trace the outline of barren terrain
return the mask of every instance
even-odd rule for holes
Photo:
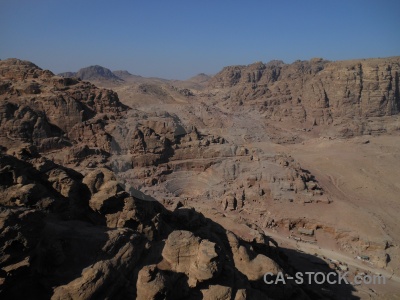
[[[0,73],[2,166],[2,238],[7,241],[11,214],[30,214],[41,220],[56,231],[36,229],[40,238],[27,238],[20,250],[2,247],[3,293],[10,297],[19,293],[11,284],[18,280],[32,274],[39,274],[45,288],[35,290],[37,294],[58,297],[82,295],[88,299],[106,287],[110,296],[120,298],[133,295],[141,299],[166,298],[243,299],[324,299],[400,299],[400,230],[397,226],[400,214],[400,156],[400,104],[399,85],[400,57],[389,58],[332,62],[320,59],[285,64],[279,61],[227,67],[213,77],[201,74],[186,81],[172,81],[136,76],[124,71],[111,73],[104,69],[83,81],[76,78],[56,76],[29,63],[16,60],[1,61]],[[296,271],[348,271],[351,278],[358,274],[381,274],[389,280],[386,285],[299,286],[293,283],[283,287],[267,287],[261,280],[265,271],[292,273]],[[63,277],[60,272],[67,269],[67,255],[83,244],[70,243],[67,232],[77,231],[82,238],[98,230],[98,244],[104,245],[100,260],[88,260],[89,255],[82,255],[73,272]],[[50,266],[43,261],[30,258],[38,251],[53,253],[55,262]],[[184,287],[181,294],[173,290],[174,284]],[[57,240],[56,234],[66,235],[63,242]],[[87,70],[64,75],[89,74]],[[117,261],[106,254],[115,251]],[[23,168],[31,170],[31,175],[24,175]],[[124,261],[122,268],[117,264],[119,259]],[[99,275],[104,283],[94,279]]]

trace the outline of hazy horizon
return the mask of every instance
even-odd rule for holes
[[[400,20],[397,16],[400,6],[400,2],[391,0],[379,1],[338,1],[326,3],[315,1],[277,3],[261,1],[240,2],[236,1],[203,1],[199,3],[149,1],[145,2],[121,1],[110,3],[106,1],[74,1],[65,2],[44,0],[34,1],[0,1],[0,59],[13,57],[31,61],[40,67],[58,73],[78,70],[91,65],[100,65],[111,70],[126,70],[135,75],[173,79],[186,79],[201,73],[212,75],[229,65],[245,65],[260,61],[267,62],[275,59],[290,63],[297,60],[308,60],[314,57],[321,57],[331,61],[341,60],[396,56],[400,55],[400,40],[396,31],[400,26]]]

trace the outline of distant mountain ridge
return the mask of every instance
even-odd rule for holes
[[[123,81],[123,79],[114,74],[111,70],[104,67],[97,65],[93,65],[95,66],[91,66],[83,68],[82,68],[77,72],[68,72],[60,73],[57,75],[64,77],[77,77],[82,79],[83,80],[106,80]]]
[[[124,80],[133,76],[137,77],[141,77],[143,76],[135,75],[132,74],[126,70],[115,70],[117,71],[113,71],[113,74],[118,77]]]
[[[205,83],[209,81],[209,80],[213,77],[204,73],[200,73],[186,80],[187,81],[189,81],[199,83]]]
[[[169,82],[189,82],[199,84],[205,84],[213,77],[204,73],[200,73],[192,77],[185,80],[174,80],[156,77],[145,77],[138,75],[133,74],[126,70],[118,70],[112,71],[109,69],[99,65],[94,65],[79,69],[77,72],[70,72],[72,71],[58,73],[57,75],[63,77],[77,77],[83,80],[100,80],[123,81],[129,81],[140,82],[149,80],[153,80],[166,83]]]

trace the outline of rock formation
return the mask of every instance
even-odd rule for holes
[[[115,74],[110,70],[104,67],[97,65],[93,65],[95,66],[91,66],[83,68],[76,72],[66,72],[58,74],[59,76],[64,77],[76,77],[81,79],[82,80],[104,80],[119,81],[123,81],[123,79],[122,79]]]
[[[281,291],[262,287],[263,271],[292,270],[279,256],[279,249],[263,245],[257,250],[248,242],[239,239],[232,233],[190,208],[183,207],[170,212],[156,201],[147,201],[133,196],[121,187],[112,171],[106,168],[86,169],[85,174],[63,166],[40,154],[56,150],[62,153],[66,149],[73,158],[64,158],[67,163],[95,154],[109,154],[112,140],[107,138],[107,127],[127,109],[112,91],[98,89],[89,83],[70,78],[61,78],[30,63],[17,60],[1,61],[0,69],[2,78],[2,112],[1,125],[3,146],[0,158],[1,226],[0,230],[1,284],[0,293],[4,299],[27,297],[32,299],[55,298],[78,298],[82,299],[103,298],[124,299],[128,297],[143,299],[162,297],[174,299],[213,297],[222,293],[229,298],[241,295],[282,298]],[[133,135],[132,154],[144,155],[153,154],[161,161],[165,160],[168,147],[183,148],[201,145],[202,139],[194,128],[192,132],[181,131],[176,123],[159,126],[149,119],[146,124],[141,124]],[[298,287],[291,285],[284,294],[307,295]],[[52,143],[43,144],[50,138],[57,142],[57,147]],[[141,158],[145,165],[155,163],[145,158]],[[228,236],[236,241],[233,247],[228,240]],[[206,139],[203,143],[222,142]],[[264,263],[263,270],[258,265]]]
[[[204,284],[212,284],[216,287],[229,286],[227,297],[235,297],[238,285],[249,295],[279,296],[279,291],[266,288],[259,290],[264,273],[291,270],[279,256],[279,249],[263,245],[257,250],[247,242],[240,240],[232,233],[190,208],[180,208],[171,213],[156,201],[145,201],[131,196],[118,185],[112,172],[106,169],[97,169],[84,176],[77,172],[55,164],[26,148],[24,154],[20,158],[1,153],[1,186],[2,198],[0,239],[3,245],[0,250],[2,271],[2,284],[0,292],[5,299],[26,296],[33,298],[72,298],[89,299],[95,297],[125,298],[129,296],[144,299],[163,297],[177,299],[201,297],[202,293],[215,293],[203,290]],[[307,295],[295,286],[289,286],[285,293],[301,293],[306,300]],[[177,290],[176,285],[182,286]]]
[[[48,152],[79,144],[79,148],[85,145],[90,149],[83,155],[82,151],[72,150],[69,154],[80,156],[98,151],[109,152],[111,138],[105,129],[110,120],[117,118],[128,108],[120,102],[116,93],[110,90],[100,89],[89,83],[81,81],[75,78],[63,78],[55,76],[49,71],[41,69],[31,63],[14,59],[0,61],[1,84],[3,88],[0,96],[1,102],[0,106],[1,116],[0,124],[1,134],[4,138],[3,145],[10,148],[22,143],[29,143],[36,146],[38,150]]]
[[[266,118],[276,120],[294,120],[299,124],[317,125],[330,124],[340,124],[344,120],[354,119],[361,120],[366,117],[379,117],[399,114],[400,108],[399,80],[400,60],[397,56],[393,58],[344,61],[332,62],[317,58],[307,61],[297,61],[292,64],[286,64],[281,61],[272,61],[266,64],[260,62],[245,66],[233,66],[225,68],[211,79],[209,84],[211,89],[222,89],[224,93],[224,98],[231,103],[254,106],[261,111]],[[356,134],[360,133],[360,128]]]
[[[374,267],[389,268],[400,260],[396,253],[400,242],[392,223],[382,221],[378,212],[358,208],[358,202],[347,203],[338,175],[324,174],[319,170],[329,159],[306,165],[311,154],[298,155],[296,151],[309,142],[313,151],[327,152],[334,142],[348,143],[350,137],[368,134],[372,137],[398,132],[400,58],[337,62],[316,59],[286,64],[280,61],[228,67],[211,78],[203,74],[183,82],[147,79],[124,72],[117,72],[127,81],[116,84],[123,97],[111,90],[98,87],[82,79],[115,83],[119,79],[107,69],[97,66],[60,77],[29,62],[13,59],[0,61],[0,297],[6,299],[25,298],[40,299],[314,299],[349,297],[352,288],[341,288],[342,293],[335,296],[330,286],[298,285],[292,281],[285,284],[267,285],[263,280],[264,273],[292,275],[309,259],[313,268],[327,272],[342,265],[326,264],[326,259],[296,251],[299,242],[313,244],[319,239],[341,251],[350,255],[362,253]],[[283,249],[275,239],[282,237],[296,243],[294,249]],[[356,217],[371,225],[367,230],[357,226]],[[362,136],[356,147],[368,146],[371,142]],[[398,149],[390,144],[380,149]],[[389,182],[387,186],[395,190],[396,185]]]

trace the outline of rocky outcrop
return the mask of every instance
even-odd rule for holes
[[[156,114],[145,114],[131,110],[124,121],[116,124],[112,133],[111,161],[109,165],[115,173],[120,181],[137,188],[141,185],[153,186],[164,181],[167,175],[177,170],[189,169],[194,170],[204,170],[217,161],[224,157],[234,157],[236,153],[236,147],[220,136],[203,134],[194,126],[187,126],[176,116],[161,111]],[[198,160],[197,164],[192,161]]]
[[[89,83],[81,81],[75,78],[63,78],[55,76],[49,71],[41,69],[32,63],[15,59],[0,61],[0,84],[1,88],[0,99],[0,126],[3,145],[8,146],[18,143],[30,143],[36,146],[40,152],[47,152],[68,147],[78,143],[87,145],[90,149],[97,148],[109,152],[111,139],[105,128],[110,119],[118,118],[127,108],[120,102],[116,93],[110,90],[100,89]]]
[[[259,107],[266,117],[280,119],[291,118],[301,123],[305,122],[312,125],[330,124],[342,118],[359,118],[389,116],[399,113],[400,109],[399,83],[400,61],[399,57],[391,58],[332,62],[317,58],[309,61],[297,61],[291,64],[285,64],[281,61],[272,61],[266,64],[260,62],[245,66],[234,66],[225,68],[211,79],[209,84],[210,88],[227,90],[224,97],[233,104],[242,105],[254,105]]]
[[[199,238],[194,236],[192,232],[188,231],[174,231],[168,236],[162,254],[165,262],[173,271],[186,274],[188,277],[188,285],[192,287],[196,286],[199,283],[210,279],[218,275],[221,271],[221,258],[218,254],[216,249],[217,245],[207,240],[202,240]]]
[[[233,233],[228,233],[228,240],[231,247],[235,264],[239,271],[243,273],[250,280],[255,280],[253,281],[261,280],[266,273],[271,273],[275,275],[282,271],[282,270],[277,263],[266,256],[262,254],[251,255],[248,250],[245,245],[241,245],[237,237]]]
[[[108,169],[97,169],[85,176],[75,171],[62,167],[43,158],[32,150],[18,151],[18,157],[2,153],[0,161],[0,188],[3,195],[13,195],[2,199],[0,213],[0,250],[1,282],[0,295],[5,299],[17,298],[29,295],[30,299],[49,298],[53,299],[68,298],[90,299],[97,297],[151,299],[162,297],[170,299],[200,298],[205,295],[212,298],[219,297],[232,298],[247,294],[283,299],[279,289],[267,288],[261,283],[264,272],[291,269],[279,256],[279,249],[265,245],[256,246],[241,240],[236,236],[192,209],[183,206],[171,213],[156,201],[142,200],[124,191],[115,180],[114,174]],[[306,295],[299,287],[290,285],[285,293],[300,295],[306,300]]]

